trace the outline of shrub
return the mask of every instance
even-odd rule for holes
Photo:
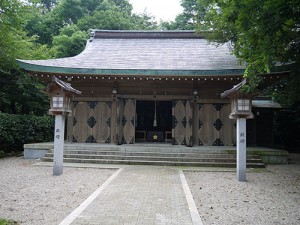
[[[0,145],[2,150],[13,150],[11,149],[22,150],[24,143],[44,142],[53,140],[54,121],[52,117],[48,116],[42,116],[42,117],[31,115],[18,115],[12,114],[0,113]]]
[[[0,219],[0,225],[18,225],[19,223],[15,221],[3,219]]]

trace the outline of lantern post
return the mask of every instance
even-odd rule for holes
[[[74,94],[81,94],[81,92],[71,87],[71,85],[53,76],[52,81],[48,86],[46,90],[50,96],[50,107],[49,114],[55,116],[54,140],[54,150],[53,171],[53,175],[57,176],[63,174],[63,158],[64,140],[65,120],[65,116],[72,112],[70,105],[71,99]]]
[[[230,98],[231,104],[231,112],[229,116],[230,119],[236,119],[236,127],[237,153],[236,157],[237,167],[237,181],[246,181],[246,167],[247,169],[246,160],[246,123],[246,119],[250,119],[254,117],[252,113],[252,96],[249,94],[244,94],[239,91],[241,87],[245,85],[247,81],[245,78],[242,82],[234,86],[233,88],[222,93],[221,96],[223,98],[227,97]]]

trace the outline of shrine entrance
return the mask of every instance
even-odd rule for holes
[[[154,101],[136,101],[136,121],[135,138],[136,142],[172,142],[172,101],[161,101],[158,100]]]

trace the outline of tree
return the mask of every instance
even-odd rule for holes
[[[265,93],[273,97],[287,109],[280,112],[275,117],[277,121],[276,125],[284,138],[287,146],[297,148],[297,140],[299,145],[300,141],[299,132],[294,132],[300,130],[300,78],[300,15],[300,2],[296,0],[198,0],[200,22],[198,25],[198,32],[204,35],[212,42],[219,44],[230,42],[233,48],[233,53],[237,56],[241,63],[247,63],[246,71],[244,75],[252,81],[259,80],[260,74],[268,73],[277,68],[286,65],[291,72],[289,79],[280,81],[267,89]],[[258,87],[259,82],[253,82],[254,85],[247,90],[251,90]],[[206,29],[210,32],[201,32]]]
[[[85,47],[88,36],[87,32],[84,32],[80,30],[79,29],[76,25],[71,25],[61,29],[60,35],[54,37],[53,40],[53,45],[56,52],[56,57],[61,57],[74,56],[80,53],[84,48]]]
[[[0,27],[0,105],[0,112],[6,112],[15,114],[20,113],[26,114],[33,113],[42,114],[46,112],[43,110],[44,102],[48,98],[37,90],[41,86],[34,80],[26,76],[23,72],[19,70],[15,62],[15,58],[25,58],[30,59],[45,58],[49,58],[54,54],[44,45],[36,44],[35,42],[36,38],[27,36],[24,30],[26,19],[32,9],[31,7],[19,1],[4,0],[0,2],[0,18],[1,22]]]
[[[62,0],[58,2],[53,1],[52,8],[45,13],[45,6],[41,7],[41,3],[33,5],[37,9],[27,20],[26,30],[29,36],[34,36],[38,37],[36,41],[41,44],[45,44],[49,47],[52,47],[57,53],[56,57],[73,56],[81,52],[84,48],[88,34],[89,29],[93,28],[96,29],[118,30],[127,29],[157,29],[157,25],[152,18],[144,14],[140,15],[132,14],[132,7],[128,1],[129,0]],[[37,2],[41,2],[41,0],[31,0]]]
[[[181,5],[183,8],[183,12],[180,14],[176,16],[175,21],[167,22],[163,22],[162,20],[161,25],[162,29],[169,30],[195,30],[198,22],[199,22],[198,11],[198,4],[197,0],[181,0]]]
[[[70,19],[70,23],[67,23],[59,29],[58,33],[55,33],[52,38],[52,45],[57,53],[56,57],[60,57],[73,56],[79,54],[85,47],[89,29],[121,30],[129,30],[152,29],[157,29],[157,25],[150,17],[145,14],[139,15],[131,14],[132,7],[127,0],[104,0],[100,1],[92,0],[87,1],[77,0],[82,2],[77,5],[78,8],[80,4],[84,13],[74,22],[74,20]],[[68,7],[60,6],[60,9],[55,9],[51,12],[60,14],[61,7],[68,11]],[[46,31],[48,38],[50,34],[47,29],[41,29]],[[72,1],[70,0],[65,0],[64,2]],[[88,4],[90,1],[91,5]]]
[[[283,63],[299,63],[300,43],[300,2],[297,0],[222,0],[218,1],[212,0],[199,0],[199,14],[201,22],[198,27],[200,34],[203,29],[209,29],[210,32],[203,33],[210,41],[220,43],[231,42],[233,47],[234,53],[241,61],[247,63],[246,76],[257,75],[255,74],[270,72],[278,62]]]
[[[28,0],[28,2],[34,6],[36,8],[41,8],[43,13],[46,14],[44,13],[50,12],[59,1],[60,0]]]

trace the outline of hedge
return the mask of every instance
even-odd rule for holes
[[[23,145],[27,143],[44,142],[53,141],[54,119],[50,116],[43,116],[41,117],[33,115],[19,115],[3,113],[0,113],[0,150],[7,149],[11,150],[12,149],[19,150],[23,149]]]

